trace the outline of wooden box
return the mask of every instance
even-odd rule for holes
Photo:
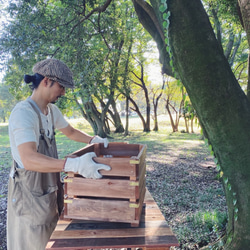
[[[97,156],[93,159],[99,163],[107,164],[111,167],[110,171],[101,170],[100,172],[104,177],[100,179],[88,179],[73,173],[68,173],[68,176],[65,180],[65,205],[64,218],[103,221],[122,222],[129,223],[133,226],[139,226],[140,219],[145,193],[146,151],[146,145],[138,144],[116,143],[109,143],[108,148],[104,148],[104,144],[100,143],[86,146],[78,151],[73,153],[73,155],[80,156],[89,152],[95,152]]]

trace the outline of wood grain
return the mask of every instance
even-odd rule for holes
[[[130,248],[132,249],[141,248],[145,250],[166,250],[173,246],[179,246],[178,242],[172,231],[167,224],[164,217],[147,189],[146,192],[144,202],[142,207],[141,220],[138,228],[133,228],[129,223],[113,222],[103,222],[79,220],[59,220],[58,224],[46,248],[46,249],[61,250],[78,250],[91,249],[114,248]]]

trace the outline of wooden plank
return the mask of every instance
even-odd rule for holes
[[[167,224],[157,205],[148,191],[146,191],[145,198],[145,203],[143,206],[142,219],[138,228],[132,228],[129,223],[99,222],[95,221],[73,220],[74,221],[61,220],[59,221],[55,231],[53,233],[46,249],[61,250],[80,250],[89,249],[118,248],[140,248],[154,250],[159,250],[168,249],[172,246],[179,246],[178,241]],[[158,216],[154,216],[155,213]]]
[[[135,185],[131,185],[131,180],[126,180],[108,179],[104,178],[95,180],[78,177],[68,178],[69,183],[67,183],[67,196],[72,196],[97,197],[115,198],[128,199],[139,199],[139,194],[138,190],[139,182],[135,183]]]
[[[115,176],[138,177],[138,167],[140,167],[138,164],[129,162],[132,160],[136,160],[140,163],[141,159],[143,162],[146,155],[146,145],[137,144],[117,143],[109,143],[108,148],[104,148],[102,143],[97,144],[89,145],[79,150],[74,152],[72,155],[80,156],[86,153],[90,152],[94,152],[98,155],[94,159],[97,163],[106,164],[112,167],[110,171],[101,170],[100,173],[104,176]],[[109,158],[103,157],[105,155],[114,156]]]
[[[100,170],[100,173],[104,176],[113,176],[128,177],[132,176],[136,177],[136,164],[131,164],[130,162],[130,158],[119,158],[115,157],[109,158],[99,157],[95,157],[94,160],[98,163],[109,165],[111,168],[111,170],[110,171]]]
[[[98,155],[96,156],[110,155],[118,157],[124,156],[126,157],[137,156],[139,153],[140,148],[139,147],[140,144],[131,144],[120,142],[110,142],[107,148],[104,148],[104,144],[102,143],[87,145],[87,146],[72,153],[74,155],[80,156],[86,153],[90,152],[94,152]]]
[[[84,220],[79,220],[73,219],[75,220],[60,220],[58,223],[56,230],[57,232],[59,229],[63,230],[63,228],[65,228],[64,230],[70,231],[79,230],[94,230],[92,229],[99,230],[123,230],[131,227],[129,223],[113,222],[90,221]],[[166,222],[167,221],[146,221],[144,222],[140,222],[140,228],[169,228],[169,227]],[[133,228],[134,231],[137,228]]]
[[[159,236],[133,237],[125,238],[127,237],[115,238],[98,238],[68,239],[51,239],[50,243],[50,249],[58,250],[59,249],[71,250],[76,249],[80,250],[81,249],[98,248],[96,247],[103,248],[121,248],[128,247],[126,248],[139,247],[164,247],[177,246],[179,245],[174,235],[170,235],[166,236]]]
[[[140,145],[140,152],[137,157],[138,157],[138,158],[140,161],[138,168],[139,168],[139,176],[140,174],[144,169],[146,165],[146,154],[147,146],[145,145]]]
[[[80,199],[76,198],[71,200],[73,202],[67,204],[67,215],[64,215],[64,218],[71,218],[80,219],[106,221],[117,221],[122,222],[133,223],[135,214],[135,208],[129,208],[130,202],[121,200],[118,201],[114,200],[104,200],[96,199],[82,198]]]
[[[172,235],[172,232],[170,228],[128,228],[121,230],[106,229],[100,230],[101,229],[95,230],[71,230],[67,231],[57,230],[57,231],[53,233],[53,239],[70,239],[95,238],[108,238],[112,237],[116,238],[123,237],[131,237],[138,236],[136,237],[153,236],[157,236]]]
[[[141,249],[143,250],[170,250],[170,247],[145,247],[143,248]],[[135,248],[134,250],[136,250]]]
[[[139,144],[134,144],[122,143],[116,142],[118,143],[113,143],[111,142],[107,148],[106,147],[105,149],[103,144],[100,144],[101,154],[104,155],[112,155],[115,157],[120,156],[129,156],[129,157],[138,155],[140,151],[139,150]]]
[[[135,218],[136,220],[140,220],[141,215],[144,201],[144,199],[146,191],[146,183],[144,180],[144,184],[141,189],[139,202],[139,207],[136,211]]]
[[[86,153],[93,152],[95,152],[95,144],[91,144],[89,145],[88,145],[83,148],[76,151],[71,154],[71,155],[80,156]]]

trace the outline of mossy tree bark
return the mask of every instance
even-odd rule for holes
[[[250,241],[250,213],[249,213],[250,201],[250,104],[247,97],[242,90],[231,70],[230,66],[224,55],[222,50],[218,43],[205,11],[200,0],[167,0],[168,9],[171,14],[170,18],[169,39],[174,62],[175,69],[186,89],[208,139],[213,148],[214,153],[223,172],[223,176],[225,187],[229,218],[227,229],[227,241],[225,244],[225,249],[248,249]],[[152,0],[153,10],[159,19],[161,14],[159,10],[160,0]],[[146,29],[148,25],[144,23]]]
[[[223,178],[225,182],[226,195],[229,217],[227,229],[227,237],[226,249],[247,249],[249,245],[250,221],[249,205],[250,199],[250,128],[250,104],[246,96],[240,87],[232,72],[230,67],[216,39],[208,18],[200,0],[187,1],[171,0],[167,2],[171,13],[169,34],[175,67],[188,93],[210,142],[223,172]]]

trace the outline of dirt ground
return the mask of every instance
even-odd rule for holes
[[[160,208],[168,223],[176,235],[180,243],[180,249],[197,249],[215,240],[219,236],[216,230],[207,230],[207,221],[203,218],[205,213],[215,214],[222,213],[226,213],[225,199],[222,186],[217,176],[217,173],[213,159],[206,150],[202,141],[188,141],[180,145],[173,145],[171,142],[164,147],[157,145],[147,154],[147,174],[146,179],[148,188]],[[0,250],[6,250],[6,220],[7,198],[7,187],[9,168],[1,168],[0,174]]]
[[[166,220],[176,235],[180,244],[180,248],[173,249],[198,249],[216,240],[222,232],[214,231],[217,221],[216,215],[222,215],[226,216],[227,212],[226,208],[226,204],[223,187],[219,179],[214,160],[207,150],[202,141],[187,141],[181,146],[176,146],[171,144],[161,153],[159,148],[148,155],[147,166],[147,187],[156,201],[161,210],[164,215]]]

